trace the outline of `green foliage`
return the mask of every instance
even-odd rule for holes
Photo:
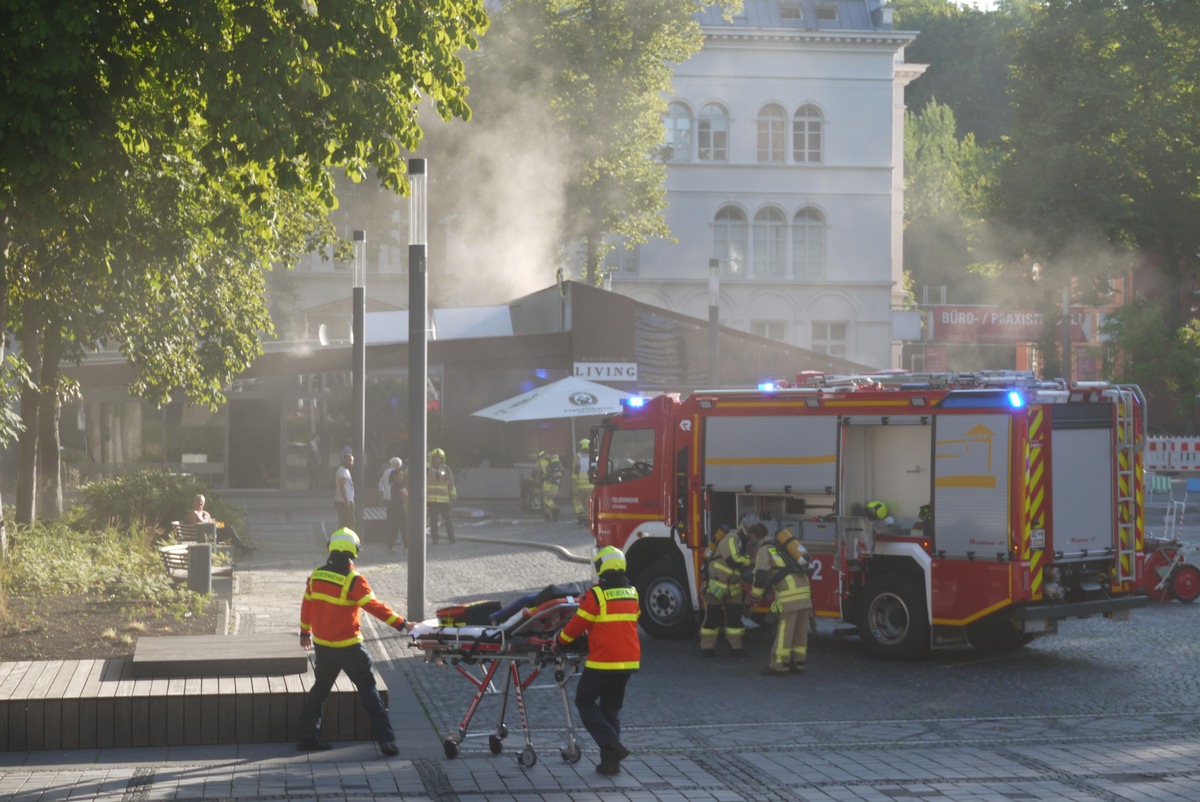
[[[187,513],[192,509],[194,496],[199,493],[206,496],[206,508],[215,519],[229,523],[240,533],[245,532],[245,517],[241,510],[211,495],[204,485],[188,478],[168,473],[146,471],[111,477],[87,484],[81,489],[88,506],[83,520],[86,526],[97,528],[106,526],[135,527],[140,525],[166,530],[174,520],[186,520]]]
[[[0,593],[24,596],[47,596],[81,594],[97,594],[113,600],[134,602],[151,601],[166,610],[202,612],[208,601],[170,580],[156,551],[146,543],[138,529],[110,527],[91,531],[79,531],[58,520],[14,527],[9,536],[9,558],[0,581]]]
[[[1109,337],[1106,360],[1111,367],[1111,378],[1139,385],[1146,389],[1152,401],[1172,399],[1177,413],[1190,418],[1197,405],[1196,393],[1200,390],[1200,322],[1194,321],[1179,329],[1172,330],[1162,302],[1139,296],[1108,316],[1101,331]]]

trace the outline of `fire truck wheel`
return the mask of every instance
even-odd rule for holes
[[[662,558],[652,563],[637,575],[635,582],[642,608],[641,625],[650,636],[666,639],[686,639],[694,635],[698,627],[686,581],[682,568],[669,558]]]
[[[867,583],[859,608],[858,628],[860,637],[870,650],[878,656],[893,659],[913,659],[926,653],[930,647],[930,630],[923,590],[918,581],[896,574],[885,574]]]
[[[1179,602],[1189,603],[1195,601],[1200,595],[1200,568],[1190,564],[1182,564],[1177,570],[1172,580],[1171,587],[1172,593]]]

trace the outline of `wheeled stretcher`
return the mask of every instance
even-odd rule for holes
[[[475,687],[472,700],[456,732],[443,739],[444,754],[450,759],[456,758],[471,721],[485,695],[501,693],[500,707],[494,731],[488,736],[491,754],[501,754],[508,731],[505,720],[510,691],[514,693],[526,746],[516,759],[525,768],[536,765],[537,755],[532,744],[523,692],[532,688],[556,687],[562,700],[566,730],[566,745],[559,750],[563,760],[575,764],[583,754],[577,742],[566,685],[578,672],[585,653],[557,653],[552,647],[556,636],[578,608],[578,588],[552,585],[490,614],[488,623],[444,623],[448,618],[433,619],[420,623],[410,631],[411,646],[424,651],[427,662],[448,662]],[[533,682],[550,666],[554,669],[554,685],[532,686]],[[522,677],[522,665],[533,669]],[[504,685],[500,692],[493,682],[497,680]],[[474,673],[463,666],[474,667]]]

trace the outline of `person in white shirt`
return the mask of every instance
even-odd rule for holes
[[[337,511],[339,528],[343,527],[352,528],[355,524],[355,494],[353,480],[350,468],[354,465],[354,457],[352,453],[343,453],[341,465],[339,466],[335,475],[335,494],[334,503]]]

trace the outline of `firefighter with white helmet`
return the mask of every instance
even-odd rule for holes
[[[760,522],[751,527],[751,534],[761,538],[755,558],[753,585],[751,593],[752,601],[758,603],[769,591],[774,593],[770,611],[777,616],[775,637],[768,666],[762,669],[763,674],[775,676],[804,672],[806,668],[808,624],[812,610],[811,591],[807,571],[808,563],[804,547],[785,528],[774,538],[767,537],[767,528]]]
[[[344,671],[357,689],[368,714],[374,736],[382,753],[387,756],[399,755],[388,713],[377,688],[370,655],[364,646],[359,613],[363,610],[401,632],[411,628],[410,624],[387,604],[376,598],[366,578],[355,570],[354,561],[359,554],[360,538],[351,528],[341,527],[329,537],[327,562],[312,572],[307,581],[300,612],[300,645],[306,650],[316,650],[315,676],[299,719],[297,749],[304,751],[328,750],[330,745],[319,738],[323,704],[340,673]]]
[[[720,528],[715,532],[704,567],[705,579],[702,590],[704,616],[700,631],[700,646],[703,657],[714,657],[718,640],[723,629],[731,655],[744,656],[743,640],[746,626],[742,623],[743,599],[743,573],[754,564],[749,549],[746,526],[742,525],[735,529],[731,526]]]
[[[596,771],[610,776],[620,772],[620,762],[631,753],[620,741],[619,713],[622,707],[627,683],[640,664],[640,643],[637,624],[640,608],[637,591],[627,577],[625,554],[619,549],[610,545],[597,552],[594,563],[599,581],[580,600],[578,609],[556,637],[555,650],[566,646],[587,633],[588,655],[578,683],[575,701],[582,722],[600,749],[601,759]]]
[[[590,477],[591,460],[590,443],[589,439],[585,438],[578,441],[578,448],[572,468],[573,483],[572,496],[575,515],[578,525],[586,525],[588,521],[588,504],[592,493],[593,487]]]

